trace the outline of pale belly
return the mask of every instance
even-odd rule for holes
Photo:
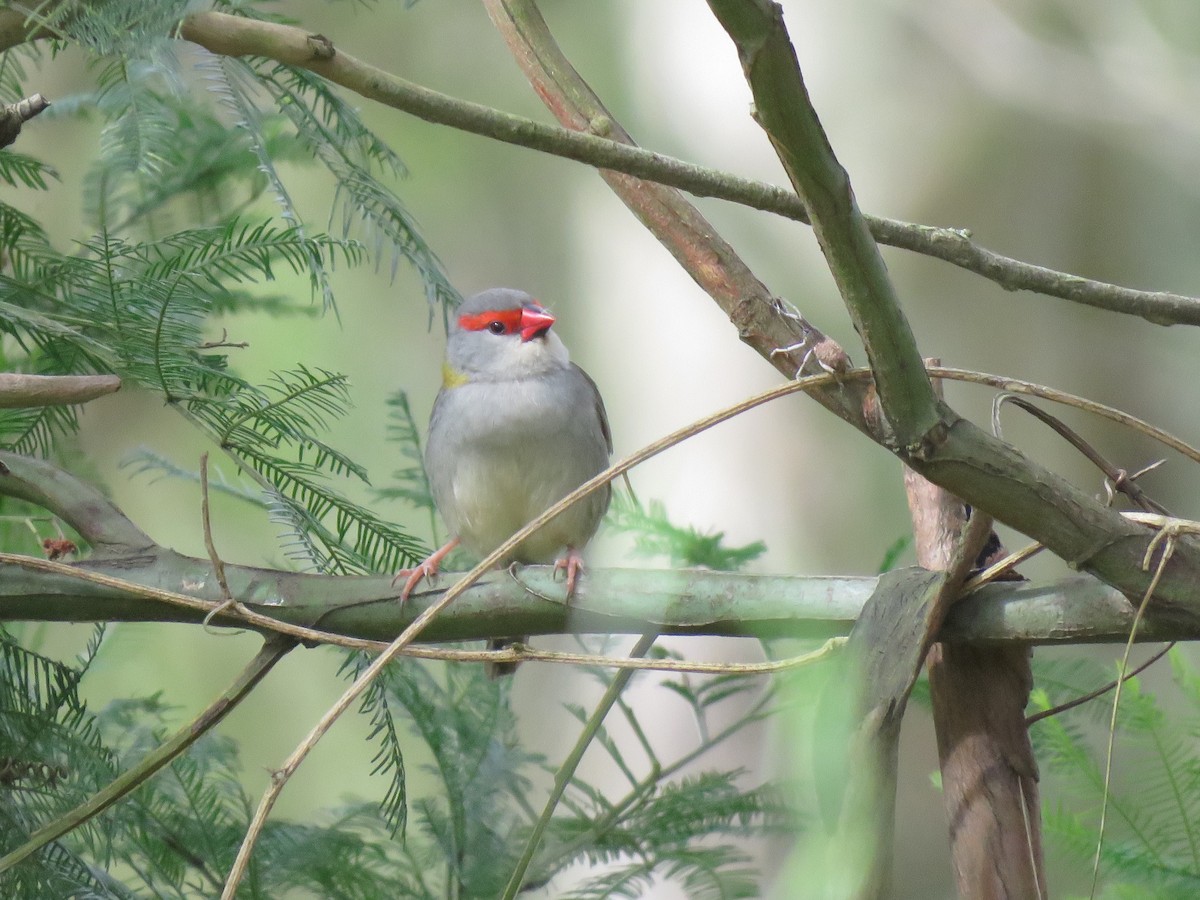
[[[493,454],[488,460],[468,453],[460,460],[453,482],[453,511],[447,510],[447,525],[458,534],[464,546],[477,556],[483,556],[602,468],[584,460],[555,458],[545,455],[500,463]],[[593,536],[607,505],[607,490],[602,490],[570,508],[525,541],[505,561],[532,563],[550,562],[561,555],[567,546],[580,547]]]

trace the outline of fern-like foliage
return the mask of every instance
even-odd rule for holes
[[[488,680],[478,667],[392,665],[364,694],[363,711],[370,716],[378,748],[374,771],[389,778],[389,786],[380,812],[403,836],[406,855],[394,861],[408,879],[421,878],[428,896],[498,896],[528,836],[534,812],[532,777],[546,762],[518,745],[507,699],[508,683]],[[629,780],[629,792],[615,801],[582,776],[573,779],[525,883],[543,885],[574,865],[584,863],[593,874],[566,897],[634,896],[654,879],[669,879],[697,897],[757,897],[759,880],[740,841],[774,831],[792,831],[798,824],[780,792],[769,786],[744,786],[745,774],[741,770],[707,772],[676,779],[672,777],[765,716],[770,696],[745,683],[745,693],[755,693],[743,714],[715,729],[708,720],[721,700],[733,697],[728,680],[718,690],[693,689],[681,681],[674,692],[689,698],[704,736],[698,745],[673,759],[661,760],[647,744],[648,757],[639,764],[629,759],[618,741],[603,730],[597,743]],[[408,798],[403,748],[415,733],[433,756],[429,768],[439,788],[432,796]],[[357,655],[347,656],[346,675],[356,675],[368,661]],[[581,722],[589,713],[581,707],[568,707]]]
[[[217,895],[248,823],[253,803],[241,786],[237,747],[228,738],[208,736],[128,797],[121,805],[0,875],[0,889],[5,897],[186,898]],[[95,715],[81,701],[77,687],[103,644],[99,631],[75,665],[60,664],[18,646],[7,633],[0,638],[0,828],[0,848],[11,851],[34,829],[82,801],[165,739],[169,708],[160,695],[116,701]],[[384,823],[370,807],[362,806],[330,812],[309,823],[270,822],[240,895],[265,900],[301,890],[310,895],[348,899],[434,896],[421,890],[421,870],[407,851],[391,841]],[[121,882],[106,873],[122,871]]]
[[[1195,738],[1200,726],[1200,676],[1178,647],[1171,651],[1172,678],[1184,709],[1167,710],[1159,697],[1143,690],[1137,678],[1125,683],[1118,713],[1117,765],[1109,796],[1107,821],[1101,855],[1101,873],[1105,880],[1104,896],[1192,897],[1200,893],[1200,761]],[[1112,708],[1110,696],[1038,722],[1030,731],[1039,759],[1052,780],[1062,786],[1063,801],[1045,815],[1046,835],[1083,865],[1090,868],[1099,838],[1098,819],[1104,792],[1104,744]],[[1037,685],[1031,701],[1034,709],[1045,709],[1074,697],[1111,678],[1111,673],[1088,659],[1037,664]]]
[[[673,565],[703,567],[718,570],[732,570],[740,568],[762,555],[766,550],[766,545],[760,540],[740,547],[726,547],[724,532],[704,533],[690,526],[680,526],[671,522],[661,501],[651,501],[646,508],[633,496],[619,491],[614,494],[607,522],[611,529],[633,535],[636,551],[646,556],[665,556]]]
[[[773,692],[757,680],[743,676],[666,679],[662,684],[689,705],[699,737],[695,746],[671,759],[662,759],[642,731],[631,708],[620,705],[627,723],[634,729],[643,761],[634,761],[604,727],[595,741],[630,784],[627,793],[616,800],[578,776],[573,779],[549,830],[546,845],[527,881],[537,884],[581,862],[593,873],[568,897],[642,896],[649,885],[664,878],[681,886],[689,897],[748,897],[761,895],[761,889],[742,842],[776,831],[794,834],[800,824],[780,791],[768,785],[747,786],[745,773],[738,769],[676,777],[714,749],[739,736],[768,714]],[[742,711],[717,727],[714,719],[730,711],[732,698],[740,698],[732,707]],[[581,722],[589,716],[585,708],[568,705],[568,710]],[[658,649],[661,658],[677,658],[676,654]],[[596,670],[593,674],[602,681],[612,677]]]
[[[388,776],[390,783],[380,811],[396,832],[403,832],[413,866],[436,859],[423,876],[436,895],[495,896],[500,893],[519,848],[515,838],[521,833],[520,803],[532,789],[528,776],[541,758],[521,747],[515,736],[515,720],[507,700],[508,685],[487,679],[479,666],[438,667],[406,664],[390,666],[365,693],[362,708],[373,723],[372,737],[379,743],[374,772]],[[412,802],[407,796],[402,745],[415,734],[433,755],[429,770],[437,781],[438,792]],[[343,671],[356,676],[368,661],[359,654],[348,655]],[[415,878],[422,870],[414,867],[408,873]]]
[[[345,378],[335,373],[301,366],[254,386],[231,371],[225,354],[206,351],[203,335],[214,297],[251,280],[272,280],[278,268],[303,272],[312,253],[354,262],[362,258],[359,244],[323,237],[311,238],[268,222],[248,226],[235,221],[225,226],[190,229],[155,240],[129,242],[103,233],[85,243],[80,254],[26,253],[26,279],[0,278],[0,289],[15,313],[1,326],[29,350],[28,367],[50,372],[114,371],[129,383],[157,392],[235,458],[271,497],[271,503],[303,565],[336,573],[394,570],[420,556],[424,546],[366,508],[352,502],[328,482],[330,478],[366,481],[366,472],[349,457],[317,437],[350,403]],[[0,441],[23,452],[47,452],[55,434],[74,426],[69,410],[8,411],[0,420]]]
[[[61,812],[102,786],[115,761],[78,694],[78,685],[87,664],[73,668],[21,647],[6,631],[0,634],[0,787],[0,843],[7,852],[44,821]],[[55,896],[124,896],[107,892],[103,877],[96,875],[75,850],[57,843],[38,861],[0,874],[0,888],[5,896],[22,897]],[[95,826],[77,830],[82,840],[98,840]]]
[[[438,537],[437,514],[423,460],[420,429],[412,413],[405,391],[399,391],[387,400],[390,408],[388,427],[388,438],[399,450],[406,463],[404,467],[392,473],[391,483],[375,491],[377,498],[382,501],[399,500],[429,515],[430,543],[434,546],[439,546],[441,542]]]

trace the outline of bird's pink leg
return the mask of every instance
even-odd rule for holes
[[[396,573],[392,581],[393,587],[401,578],[405,578],[404,584],[400,594],[400,601],[402,605],[423,578],[431,581],[436,578],[441,563],[448,554],[459,544],[459,537],[454,537],[422,562],[412,569],[403,569]]]
[[[581,554],[575,548],[568,546],[566,555],[556,560],[554,567],[555,572],[563,569],[566,573],[566,596],[568,600],[573,596],[579,575],[585,568]]]

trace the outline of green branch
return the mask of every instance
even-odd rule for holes
[[[821,638],[847,634],[878,583],[875,577],[779,576],[724,573],[705,570],[590,569],[567,604],[562,583],[550,566],[529,566],[518,571],[489,573],[431,623],[419,638],[423,643],[480,640],[502,634],[641,634],[651,627],[665,635],[694,635]],[[145,621],[201,624],[222,598],[209,561],[159,550],[61,567],[78,573],[38,571],[38,559],[0,553],[0,621]],[[1039,644],[1114,643],[1127,639],[1134,611],[1120,592],[1089,576],[1073,576],[1046,584],[999,583],[985,587],[956,605],[940,636],[967,642],[1017,642]],[[390,641],[442,595],[442,590],[425,590],[401,606],[388,576],[321,576],[225,564],[231,593],[252,612],[285,624],[319,628],[331,634],[366,641]],[[1200,619],[1151,610],[1138,628],[1139,641],[1200,640]],[[157,600],[150,591],[164,589],[186,594],[209,605],[186,607]],[[218,625],[248,627],[233,614],[221,614],[212,621]],[[121,586],[88,582],[89,574],[120,580]],[[452,584],[458,575],[446,572],[443,584]]]
[[[768,0],[710,0],[710,6],[735,43],[755,104],[755,118],[764,129],[808,213],[816,237],[868,355],[884,413],[892,427],[900,448],[917,447],[940,419],[938,402],[921,360],[914,335],[902,311],[874,237],[856,203],[848,175],[838,161],[809,98],[791,41],[783,24],[781,8]]]

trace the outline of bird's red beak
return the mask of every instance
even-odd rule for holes
[[[526,342],[536,337],[544,336],[555,321],[555,317],[542,307],[534,305],[522,307],[519,329],[522,341]]]

